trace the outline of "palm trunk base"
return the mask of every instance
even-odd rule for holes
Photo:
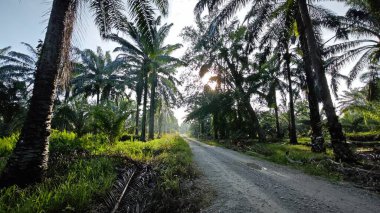
[[[332,139],[332,145],[336,160],[339,161],[341,161],[347,163],[356,163],[357,161],[357,160],[352,152],[352,151],[347,143],[343,143],[340,141],[333,141]]]
[[[347,144],[345,135],[343,134],[343,130],[338,118],[336,115],[329,115],[327,116],[330,121],[329,124],[329,130],[331,138],[331,142],[332,146],[335,156],[336,160],[348,163],[355,163],[358,161],[357,160],[354,154],[350,148],[349,149],[349,144]]]
[[[319,137],[312,137],[311,147],[311,151],[317,153],[325,153],[326,151],[326,147],[324,145],[324,138],[321,136],[317,136]]]
[[[17,185],[21,187],[24,187],[37,182],[41,182],[46,173],[48,166],[48,150],[35,149],[31,149],[30,146],[21,145],[19,141],[13,153],[10,157],[8,161],[6,166],[2,172],[0,178],[0,189],[6,187],[13,185]]]

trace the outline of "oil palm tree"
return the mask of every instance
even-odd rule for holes
[[[198,15],[197,22],[197,28],[186,28],[182,34],[185,39],[191,41],[192,45],[192,49],[185,54],[185,57],[195,69],[200,69],[200,77],[203,77],[206,73],[216,72],[217,76],[216,76],[223,84],[223,86],[232,88],[236,94],[240,107],[244,109],[249,114],[250,130],[251,137],[255,137],[257,133],[261,141],[265,141],[265,135],[260,126],[257,114],[253,108],[250,102],[251,95],[254,90],[248,91],[247,76],[252,74],[250,68],[249,52],[245,46],[246,42],[244,38],[246,28],[239,26],[239,24],[236,20],[229,25],[215,33],[213,36],[209,36],[207,32],[207,25],[211,17],[206,17],[206,20],[202,20]]]
[[[380,20],[380,13],[378,9],[380,8],[380,2],[376,0],[347,0],[347,2],[349,5],[361,10],[365,10],[369,12],[377,21],[379,24]]]
[[[75,101],[59,106],[54,110],[54,115],[52,121],[52,128],[63,131],[72,131],[76,133],[79,137],[85,134],[88,130],[88,122],[90,114],[89,112],[90,110],[89,106],[87,103],[79,101]]]
[[[178,83],[178,81],[174,81],[173,74],[175,74],[176,68],[183,64],[183,63],[180,59],[170,56],[172,53],[182,47],[182,45],[178,43],[176,44],[170,44],[166,45],[164,42],[168,35],[173,25],[174,24],[165,24],[160,26],[161,19],[162,18],[158,17],[155,24],[152,27],[152,34],[153,36],[151,48],[149,54],[149,58],[151,69],[150,74],[150,84],[151,88],[150,95],[151,95],[150,100],[149,125],[149,130],[148,139],[154,139],[154,130],[156,103],[156,91],[158,84],[159,79],[161,83],[160,85],[169,86],[168,84],[162,84],[162,79],[164,82],[168,82],[164,80],[170,79],[171,83]]]
[[[308,49],[308,52],[311,64],[316,74],[321,93],[321,99],[323,103],[325,113],[327,117],[329,130],[335,155],[338,160],[349,162],[355,161],[352,151],[349,148],[344,135],[342,127],[337,116],[328,85],[323,60],[321,46],[318,41],[315,28],[309,11],[309,6],[306,0],[296,0],[294,2],[297,7],[294,14],[298,21],[297,22],[298,29],[300,36],[304,37],[306,42],[301,45],[304,50]],[[229,1],[218,14],[210,26],[210,30],[215,30],[229,20],[237,10],[250,2],[254,2],[253,6],[260,6],[269,1],[254,0],[256,1],[247,1],[235,0],[233,1]],[[200,0],[196,6],[195,11],[198,15],[203,11],[206,6],[209,10],[213,10],[218,7],[224,4],[224,1],[204,0]],[[262,19],[258,19],[259,23],[263,24],[266,16]]]
[[[75,68],[74,69],[77,75],[72,81],[74,95],[84,94],[85,97],[96,95],[96,104],[99,105],[101,101],[108,100],[112,100],[111,96],[118,97],[124,93],[130,82],[127,73],[128,69],[125,68],[119,60],[112,60],[110,53],[108,51],[104,53],[102,49],[98,47],[96,52],[88,49],[82,51],[78,50],[77,51],[80,56],[81,62],[75,64]]]
[[[178,59],[169,55],[182,46],[181,44],[165,45],[164,41],[168,34],[173,24],[165,24],[161,26],[161,17],[158,17],[153,23],[151,27],[151,39],[146,35],[142,34],[139,30],[137,26],[132,25],[132,23],[125,23],[124,33],[131,39],[131,42],[115,34],[109,35],[107,38],[122,45],[114,50],[121,53],[118,56],[119,60],[123,61],[131,66],[139,67],[140,72],[136,87],[137,101],[136,124],[137,126],[139,115],[138,115],[141,96],[143,93],[143,111],[141,137],[142,142],[146,140],[146,132],[145,128],[146,124],[146,113],[148,89],[149,85],[151,86],[150,97],[149,139],[153,139],[154,135],[154,122],[156,93],[156,89],[160,73],[165,74],[171,73],[165,69],[170,69],[170,66],[175,66],[180,63],[183,63]]]
[[[295,52],[303,57],[299,60],[293,58],[292,61],[295,61],[298,67],[296,71],[297,75],[302,77],[304,72],[308,93],[307,94],[310,110],[310,118],[312,130],[312,151],[321,152],[325,150],[323,145],[324,143],[322,132],[318,103],[318,93],[314,77],[315,75],[311,66],[311,62],[307,48],[306,38],[303,33],[298,33],[302,26],[294,27],[302,22],[297,3],[297,1],[291,0],[278,2],[276,1],[270,1],[255,4],[246,17],[250,40],[254,42],[258,39],[260,43],[259,48],[263,49],[264,53],[272,53],[271,49],[275,46],[279,44],[285,47],[290,35],[293,43],[298,36],[299,40],[298,46],[301,47]],[[312,17],[314,26],[318,29],[321,27],[336,28],[339,24],[335,15],[323,7],[312,5]],[[332,80],[332,87],[336,92],[337,84],[337,78],[342,76],[335,70],[331,70]],[[289,51],[285,48],[285,53]],[[279,41],[286,41],[284,42],[277,42]]]
[[[96,106],[91,112],[91,114],[94,119],[93,127],[100,130],[105,133],[108,137],[110,143],[114,143],[121,135],[125,129],[126,122],[127,118],[131,115],[133,111],[131,108],[131,102],[123,102],[118,106],[108,101],[105,105]]]
[[[183,62],[179,61],[179,59],[170,56],[165,53],[160,60],[160,65],[154,69],[151,75],[151,85],[150,100],[149,123],[149,139],[154,139],[154,126],[155,120],[154,116],[156,113],[157,103],[157,99],[162,99],[167,106],[172,106],[176,104],[177,98],[181,98],[181,94],[177,88],[180,83],[175,77],[176,72],[178,67],[183,65]]]
[[[322,52],[321,47],[318,42],[316,36],[315,31],[313,27],[312,21],[310,17],[309,10],[306,0],[298,0],[297,4],[299,8],[299,12],[300,20],[303,19],[297,23],[299,30],[301,36],[304,36],[306,41],[303,45],[305,45],[302,49],[306,49],[306,44],[310,56],[312,67],[314,68],[317,78],[318,84],[320,88],[321,95],[320,97],[323,103],[324,109],[327,119],[328,123],[328,127],[335,156],[337,159],[346,162],[352,162],[356,161],[354,156],[347,143],[346,142],[346,138],[343,132],[343,129],[335,110],[334,106],[327,81],[325,69],[323,62]]]
[[[30,44],[22,43],[28,51],[28,54],[14,51],[11,51],[11,47],[0,49],[0,84],[1,98],[0,105],[0,117],[2,117],[2,125],[1,129],[2,134],[10,134],[14,130],[19,130],[23,120],[25,117],[25,111],[30,97],[29,95],[32,89],[34,79],[34,75],[39,54],[37,49],[33,48]]]
[[[111,34],[107,36],[107,40],[108,39],[122,45],[116,48],[115,48],[114,52],[118,52],[117,60],[121,61],[127,66],[133,67],[135,79],[134,78],[135,84],[136,100],[137,102],[136,107],[136,112],[135,119],[136,129],[135,133],[138,134],[139,116],[141,101],[143,105],[143,113],[141,125],[141,135],[140,140],[145,141],[146,131],[146,111],[148,91],[148,77],[150,70],[150,66],[149,53],[151,52],[153,40],[150,40],[149,37],[140,30],[139,27],[129,22],[125,22],[122,31],[127,37],[127,39],[123,38],[116,34]]]
[[[379,86],[380,78],[380,65],[372,65],[371,67],[370,65],[368,72],[363,73],[360,77],[360,80],[368,85],[366,85],[367,89],[367,100],[370,101],[380,101],[380,84]]]
[[[10,47],[6,48],[0,50],[0,79],[5,82],[6,81],[8,82],[21,81],[25,82],[29,91],[30,91],[33,84],[36,67],[39,56],[39,50],[31,46],[30,44],[22,42],[28,51],[28,53],[23,53],[14,51],[10,51]]]
[[[325,48],[324,53],[328,56],[332,56],[333,62],[326,69],[341,69],[350,62],[355,61],[355,62],[349,73],[348,85],[351,85],[352,81],[356,79],[360,72],[368,68],[379,65],[380,56],[380,23],[369,11],[363,10],[358,10],[352,7],[346,14],[346,16],[341,18],[340,28],[337,32],[337,38],[345,38],[347,41],[342,42]],[[352,39],[348,40],[349,37],[354,37],[357,39]]]
[[[60,70],[66,70],[68,63],[70,43],[75,21],[79,10],[79,4],[83,3],[87,4],[94,13],[95,21],[100,31],[103,36],[110,32],[111,29],[119,26],[120,20],[123,19],[122,11],[124,7],[122,0],[53,0],[52,7],[46,33],[36,71],[33,93],[30,104],[28,114],[16,146],[12,154],[9,158],[0,178],[2,187],[14,184],[23,185],[35,182],[41,180],[48,167],[50,125],[55,93],[57,84],[57,77],[61,75]],[[130,0],[128,5],[131,16],[139,24],[147,30],[153,16],[153,12],[152,5],[157,5],[160,11],[167,12],[167,0],[142,1]]]

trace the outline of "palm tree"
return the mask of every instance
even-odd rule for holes
[[[380,101],[380,89],[379,85],[380,77],[380,65],[374,66],[376,65],[373,65],[369,67],[369,71],[364,73],[360,76],[361,81],[367,84],[367,100],[370,101]]]
[[[19,129],[22,122],[25,117],[25,109],[28,104],[29,95],[33,84],[36,65],[39,56],[39,52],[29,44],[25,43],[21,43],[28,49],[28,54],[12,51],[10,47],[0,49],[0,89],[1,93],[0,110],[0,114],[3,124],[1,130],[2,134],[10,134],[12,130]]]
[[[278,53],[274,53],[269,59],[265,59],[265,62],[262,63],[261,60],[258,68],[261,74],[260,80],[261,85],[257,87],[261,87],[261,91],[257,91],[259,95],[265,99],[267,103],[269,108],[273,108],[275,113],[276,131],[277,138],[282,138],[282,132],[280,128],[279,113],[279,108],[277,98],[277,91],[281,92],[284,97],[286,95],[284,94],[289,86],[284,82],[282,78],[284,73],[279,71],[281,68],[281,62],[278,58]],[[262,57],[260,53],[259,58]]]
[[[380,102],[376,101],[368,101],[366,96],[366,92],[363,88],[354,89],[349,91],[344,91],[343,95],[339,99],[339,107],[343,113],[347,114],[348,113],[354,113],[359,115],[367,126],[370,122],[375,124],[373,128],[378,129],[380,121],[380,115],[379,110],[380,106]]]
[[[94,125],[93,123],[94,128],[100,130],[107,135],[110,143],[114,143],[121,135],[125,129],[126,120],[132,113],[131,107],[131,102],[123,102],[118,106],[108,101],[105,105],[97,106],[93,109],[91,113],[94,119]]]
[[[158,130],[158,137],[161,137],[162,133],[162,125],[163,119],[167,120],[166,119],[171,116],[172,110],[171,112],[170,107],[175,106],[178,100],[178,99],[182,99],[181,93],[179,91],[177,87],[180,85],[180,81],[173,76],[176,74],[177,70],[176,70],[179,65],[180,67],[182,63],[172,63],[161,66],[157,71],[156,78],[156,84],[155,97],[154,97],[156,104],[155,110],[154,110],[149,113],[154,113],[159,114]],[[155,120],[151,120],[152,123]],[[154,131],[153,127],[151,131]]]
[[[115,51],[120,52],[118,58],[131,66],[138,67],[141,73],[138,75],[136,87],[137,101],[136,124],[138,126],[138,116],[140,102],[141,98],[141,94],[144,94],[143,101],[143,110],[141,140],[145,141],[146,112],[148,89],[149,82],[151,86],[150,99],[149,139],[153,139],[154,135],[154,119],[156,104],[155,106],[156,94],[156,89],[160,73],[164,75],[171,73],[164,69],[165,68],[171,71],[170,67],[177,66],[182,63],[179,59],[169,56],[172,52],[178,49],[183,45],[179,44],[170,45],[164,45],[164,41],[168,34],[173,24],[164,24],[163,26],[159,27],[161,20],[159,16],[151,27],[151,32],[152,38],[151,40],[139,30],[137,26],[134,26],[130,23],[125,23],[125,27],[124,31],[132,41],[131,42],[114,34],[108,36],[108,39],[118,42],[121,46],[115,49]]]
[[[9,51],[11,47],[5,48],[0,50],[0,79],[5,82],[6,81],[8,82],[21,81],[25,82],[29,91],[33,84],[36,67],[39,56],[39,52],[40,50],[33,47],[30,44],[22,42],[22,44],[28,49],[28,54],[23,53],[14,51]]]
[[[164,42],[173,24],[165,24],[158,28],[159,22],[157,20],[157,24],[153,26],[153,45],[150,53],[149,54],[150,61],[152,68],[150,75],[151,84],[150,101],[150,111],[149,128],[149,132],[148,139],[154,139],[154,124],[156,104],[156,88],[160,77],[161,78],[169,78],[172,83],[175,82],[172,75],[175,74],[176,68],[180,66],[184,63],[177,58],[170,56],[172,52],[182,47],[182,44],[166,45],[165,46]]]
[[[365,10],[367,11],[376,19],[379,24],[380,21],[380,13],[378,9],[380,8],[380,2],[376,0],[347,0],[347,3],[361,10]]]
[[[52,121],[52,127],[55,129],[63,131],[63,130],[68,131],[72,131],[76,133],[79,137],[83,135],[87,132],[88,128],[88,122],[90,113],[89,107],[86,102],[77,101],[76,101],[62,105],[56,107]]]
[[[94,12],[95,22],[98,26],[102,36],[106,35],[114,27],[118,27],[119,21],[124,18],[122,16],[123,5],[121,0],[54,0],[53,2],[44,43],[41,49],[41,54],[37,65],[33,93],[30,104],[28,114],[16,146],[12,154],[9,158],[0,178],[1,182],[0,187],[16,184],[21,185],[29,184],[42,179],[48,167],[49,140],[51,116],[54,102],[57,83],[57,78],[60,74],[60,70],[68,70],[62,68],[67,68],[69,50],[74,24],[80,3],[89,3],[90,7]],[[134,19],[142,26],[149,26],[153,16],[153,11],[150,6],[153,4],[158,5],[159,10],[167,13],[167,0],[155,0],[153,1],[129,1],[130,13]]]
[[[122,96],[125,92],[126,88],[130,84],[127,70],[123,67],[121,62],[117,60],[113,61],[109,52],[108,51],[104,54],[102,49],[98,46],[96,54],[93,50],[87,49],[82,51],[78,50],[77,51],[81,58],[81,62],[76,64],[74,70],[78,75],[72,80],[74,95],[84,94],[86,97],[96,95],[96,104],[99,105],[100,101],[111,100],[114,98]]]
[[[157,106],[156,101],[157,103],[157,97],[164,100],[167,106],[172,106],[176,101],[179,96],[180,98],[180,93],[177,87],[180,83],[173,75],[176,73],[176,68],[182,63],[178,62],[178,64],[176,63],[165,66],[159,68],[152,74],[151,85],[150,111],[149,113],[150,117],[149,124],[149,134],[148,138],[153,140],[154,136],[154,124],[155,120],[154,116],[156,111]],[[177,59],[172,58],[176,61]]]
[[[321,97],[328,122],[329,130],[336,158],[340,160],[350,162],[354,161],[353,155],[346,142],[341,125],[335,111],[325,73],[325,69],[323,63],[322,52],[315,33],[315,29],[313,27],[313,23],[309,13],[308,5],[306,0],[297,0],[296,3],[301,18],[297,22],[300,35],[305,36],[308,51],[312,67],[313,67],[316,73],[319,87],[320,85]],[[227,3],[214,20],[210,26],[211,30],[215,31],[219,27],[227,22],[238,9],[245,5],[250,1],[235,0]],[[224,3],[224,1],[200,0],[196,6],[195,11],[198,15],[207,7],[211,10],[213,10]],[[265,4],[265,1],[256,0],[254,5],[260,5]],[[263,18],[258,20],[261,25],[264,22],[266,15]],[[268,12],[266,9],[262,13]],[[306,48],[303,44],[303,49],[307,49]],[[298,13],[294,13],[295,17]]]
[[[251,104],[251,96],[255,91],[254,89],[250,89],[248,84],[250,76],[255,75],[250,68],[251,62],[249,59],[249,49],[246,45],[244,37],[247,28],[240,27],[238,22],[235,21],[226,27],[220,30],[214,36],[208,36],[207,30],[205,33],[205,22],[199,16],[197,19],[197,29],[190,28],[186,28],[183,33],[184,38],[191,41],[193,46],[192,48],[185,56],[193,65],[195,70],[200,68],[200,76],[203,77],[206,73],[215,72],[222,78],[217,77],[225,86],[232,87],[240,104],[241,108],[245,109],[249,116],[251,125],[250,130],[251,137],[255,137],[257,132],[260,141],[265,141],[265,134],[260,125],[257,114]]]
[[[338,38],[348,39],[351,35],[356,37],[356,39],[352,39],[325,48],[324,53],[327,56],[332,56],[332,63],[327,68],[328,70],[335,69],[341,69],[346,65],[359,57],[355,64],[351,69],[349,73],[348,85],[351,85],[352,81],[355,80],[359,73],[368,68],[378,66],[380,58],[380,23],[369,11],[363,10],[358,10],[352,7],[346,14],[346,16],[341,18],[341,23],[336,36]],[[339,55],[335,55],[338,53],[343,53]]]
[[[111,34],[107,36],[107,39],[118,43],[122,46],[115,48],[114,52],[120,52],[116,59],[122,62],[127,66],[133,67],[135,85],[136,99],[137,102],[136,107],[136,114],[135,119],[136,129],[135,133],[138,134],[139,114],[140,109],[141,101],[143,102],[143,112],[141,128],[141,136],[140,140],[145,141],[146,129],[146,110],[148,90],[148,74],[150,70],[150,66],[149,53],[152,48],[152,44],[153,40],[150,40],[147,35],[142,32],[138,27],[129,22],[125,22],[122,32],[126,34],[130,40],[125,39],[121,37],[116,34]]]
[[[302,22],[297,22],[299,29],[300,35],[306,36],[306,42],[312,65],[316,73],[318,84],[320,88],[321,94],[321,98],[324,106],[324,110],[327,118],[329,131],[331,137],[331,141],[336,158],[345,162],[351,162],[355,161],[352,151],[349,149],[345,136],[343,132],[342,126],[336,113],[334,105],[331,96],[325,73],[325,68],[323,62],[321,47],[318,43],[309,13],[308,6],[306,0],[298,0],[298,5]]]

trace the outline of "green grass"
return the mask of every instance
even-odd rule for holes
[[[356,141],[379,141],[380,139],[380,131],[370,131],[368,132],[362,132],[346,133],[346,135],[349,140]]]
[[[310,147],[303,144],[307,144],[310,140],[302,138],[298,141],[302,142],[298,145],[291,145],[287,143],[254,143],[253,145],[245,146],[244,149],[236,147],[228,143],[224,144],[219,143],[214,141],[201,141],[211,145],[215,144],[218,146],[222,146],[233,149],[251,156],[258,157],[278,164],[285,165],[298,169],[308,174],[317,176],[321,176],[327,178],[331,180],[336,181],[342,180],[342,175],[336,171],[331,168],[326,160],[328,158],[333,158],[333,153],[331,149],[327,149],[327,152],[324,154],[311,152]],[[290,162],[286,157],[286,153],[288,153],[288,157],[295,162]]]
[[[93,135],[89,134],[79,138],[73,133],[53,131],[50,140],[51,161],[47,177],[43,182],[22,189],[16,186],[9,187],[0,191],[0,212],[88,212],[91,206],[98,205],[116,180],[117,172],[114,168],[122,163],[121,157],[127,157],[140,162],[150,164],[158,173],[158,193],[166,198],[165,205],[172,206],[178,205],[178,200],[183,194],[181,187],[181,181],[195,177],[195,173],[192,166],[192,153],[187,143],[180,136],[172,135],[148,142],[124,142],[108,143],[104,135]],[[11,137],[0,139],[0,167],[1,171],[17,140],[17,134]]]
[[[311,152],[310,147],[303,145],[293,145],[287,144],[275,143],[273,144],[255,144],[249,147],[249,151],[245,151],[246,154],[260,157],[269,161],[284,165],[287,165],[296,168],[305,172],[305,173],[317,176],[321,176],[329,179],[337,181],[342,179],[341,175],[337,172],[331,169],[326,161],[327,158],[332,158],[333,154],[331,149],[327,150],[326,154],[319,153],[315,153]],[[289,153],[287,157],[296,162],[290,162],[286,157],[286,153]]]
[[[114,145],[110,147],[104,147],[100,150],[94,151],[100,154],[104,154],[104,153],[121,155],[130,157],[134,160],[154,165],[157,169],[159,171],[162,182],[160,184],[163,189],[175,192],[179,192],[179,182],[180,178],[192,178],[195,174],[191,164],[192,164],[192,155],[191,150],[187,143],[180,137],[176,135],[167,135],[160,139],[158,139],[148,142],[118,142]]]
[[[23,189],[16,186],[9,187],[1,192],[0,197],[0,210],[3,212],[61,212],[59,211],[83,212],[87,211],[96,198],[104,196],[107,191],[112,185],[116,177],[116,173],[114,170],[114,160],[106,158],[96,158],[98,159],[80,160],[69,166],[67,174],[54,176],[46,180],[42,183]]]
[[[14,134],[9,137],[0,138],[0,159],[1,157],[5,157],[9,155],[10,155],[18,139],[18,134]]]

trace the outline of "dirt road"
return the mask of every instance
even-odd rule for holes
[[[193,151],[195,163],[203,173],[213,189],[216,191],[216,196],[210,207],[204,210],[204,212],[305,212],[321,212],[325,213],[332,212],[342,212],[346,213],[351,212],[365,213],[370,212],[380,212],[380,196],[342,183],[334,184],[320,178],[312,177],[299,171],[247,156],[237,152],[223,148],[210,146],[193,140],[187,139]]]

